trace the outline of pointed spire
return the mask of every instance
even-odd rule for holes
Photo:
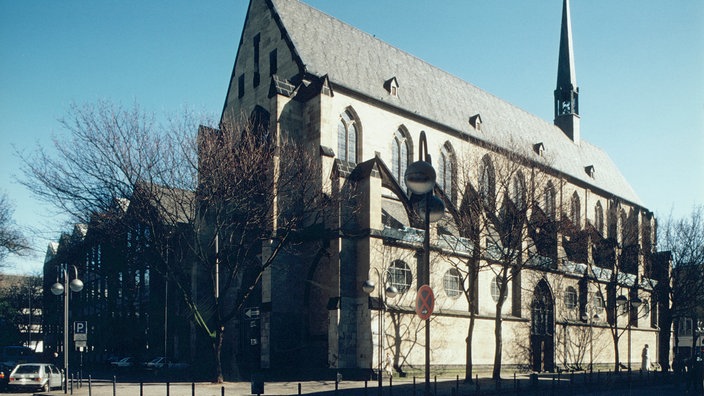
[[[570,89],[576,88],[577,84],[574,63],[574,58],[572,38],[572,29],[571,24],[569,0],[563,0],[562,20],[560,41],[557,83],[557,88]]]
[[[558,63],[557,84],[554,94],[555,100],[555,117],[554,124],[560,128],[574,143],[579,144],[580,138],[580,120],[579,113],[578,98],[579,90],[577,86],[574,59],[572,40],[572,33],[569,0],[563,0],[563,9]]]

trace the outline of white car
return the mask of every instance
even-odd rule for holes
[[[53,388],[61,387],[63,382],[63,376],[59,369],[52,364],[42,363],[24,363],[16,366],[9,375],[8,390],[27,388],[40,389],[43,391],[49,391]]]

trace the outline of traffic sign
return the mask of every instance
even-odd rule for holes
[[[419,289],[417,293],[416,306],[415,310],[420,319],[425,320],[429,319],[429,318],[433,312],[434,306],[434,294],[430,286],[426,285],[422,285]]]
[[[84,343],[87,341],[88,330],[87,321],[73,321],[73,339],[76,343],[80,341]]]
[[[248,319],[255,320],[253,319],[258,319],[260,315],[260,312],[259,307],[250,307],[245,309],[245,315]]]
[[[87,334],[88,329],[87,325],[87,321],[74,321],[73,326],[74,324],[74,334]]]

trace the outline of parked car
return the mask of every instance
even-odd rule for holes
[[[134,366],[134,362],[133,358],[129,357],[126,357],[119,360],[110,363],[113,368],[122,368],[120,369],[130,368]]]
[[[7,386],[9,379],[10,372],[12,371],[12,367],[8,366],[5,365],[0,363],[0,391],[4,391],[7,387]]]
[[[25,388],[40,389],[43,391],[49,391],[53,388],[61,387],[63,380],[63,376],[59,369],[52,364],[42,363],[26,363],[17,365],[12,371],[9,376],[8,387],[9,390],[16,390]]]
[[[166,358],[164,357],[157,357],[144,364],[144,367],[148,370],[158,370],[164,368],[164,367],[167,362]]]
[[[157,357],[144,364],[144,367],[148,370],[172,369],[183,369],[188,368],[188,364],[186,363],[173,362],[169,360],[165,357]]]

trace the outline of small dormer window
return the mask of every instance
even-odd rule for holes
[[[473,128],[477,130],[481,130],[482,119],[481,118],[480,114],[476,114],[472,116],[471,116],[469,120],[469,121]]]
[[[595,167],[592,165],[590,165],[585,167],[585,171],[589,177],[594,178],[595,176]]]
[[[395,76],[390,79],[385,81],[384,86],[390,96],[395,97],[399,96],[398,95],[398,91],[399,85],[397,80]]]
[[[545,147],[544,149],[544,144],[541,142],[540,142],[533,145],[533,149],[535,153],[542,157],[544,153]]]

